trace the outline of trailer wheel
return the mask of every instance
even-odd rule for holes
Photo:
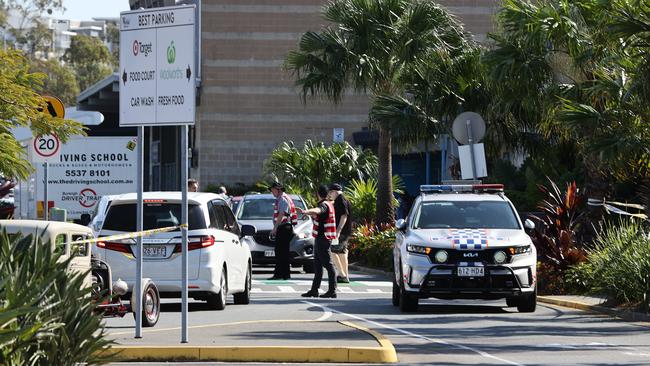
[[[142,312],[141,321],[143,327],[151,327],[155,326],[159,319],[160,313],[160,307],[161,303],[158,289],[152,281],[146,281],[143,287],[142,304]],[[133,314],[135,318],[135,310]],[[135,304],[131,304],[133,307]]]

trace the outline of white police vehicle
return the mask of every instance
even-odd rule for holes
[[[516,307],[521,312],[534,312],[536,307],[536,250],[530,238],[526,233],[513,205],[503,194],[503,184],[481,184],[477,185],[431,185],[421,186],[421,194],[415,201],[406,219],[397,221],[398,230],[394,247],[394,275],[392,303],[405,312],[417,311],[420,298],[459,299],[506,299],[508,307]],[[529,231],[535,227],[532,221],[526,219],[525,226]]]

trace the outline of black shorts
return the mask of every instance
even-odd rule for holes
[[[332,253],[342,254],[347,253],[348,249],[348,245],[349,235],[340,235],[338,244],[332,244],[330,249]]]

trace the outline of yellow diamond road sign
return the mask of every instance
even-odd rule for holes
[[[65,114],[65,108],[62,102],[59,98],[52,96],[48,96],[46,95],[42,97],[47,101],[47,112],[53,117],[64,118]]]

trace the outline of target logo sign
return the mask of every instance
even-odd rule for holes
[[[56,158],[60,152],[61,145],[60,141],[56,135],[39,135],[33,139],[31,147],[32,147],[33,157],[35,161],[46,162],[52,160]]]

